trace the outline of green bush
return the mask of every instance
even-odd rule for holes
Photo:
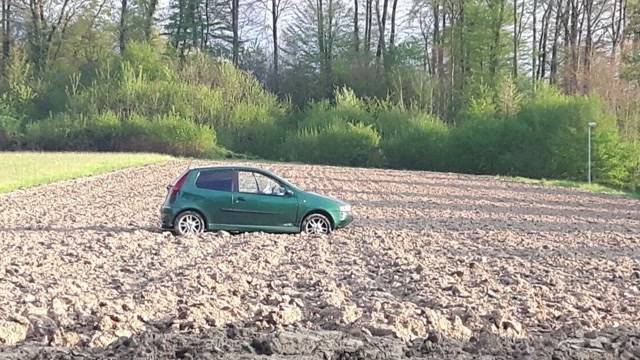
[[[346,124],[342,125],[335,124],[323,129],[302,129],[288,138],[285,145],[286,153],[289,160],[312,163],[353,166],[359,166],[378,165],[378,145],[381,138],[371,126]]]
[[[228,62],[215,60],[200,54],[187,59],[181,69],[173,70],[179,67],[168,57],[163,57],[148,45],[136,44],[128,47],[120,62],[112,69],[113,63],[109,62],[97,67],[97,82],[71,96],[69,113],[94,115],[109,112],[115,113],[120,118],[153,118],[174,117],[184,119],[193,119],[195,123],[215,129],[221,144],[235,152],[251,154],[269,158],[278,158],[286,129],[281,129],[287,116],[287,105],[279,102],[274,95],[267,93],[254,77],[234,67]]]
[[[183,119],[173,114],[159,116],[149,120],[138,115],[134,115],[121,123],[122,131],[116,146],[117,151],[162,152],[182,156],[204,156],[209,155],[216,151],[215,142],[215,132],[206,125],[199,125],[187,119]]]
[[[20,128],[21,122],[16,118],[6,115],[0,114],[0,150],[5,149],[11,149],[19,146],[21,133]]]
[[[614,133],[596,134],[597,143],[594,147],[594,158],[593,171],[594,181],[619,188],[626,188],[633,191],[637,191],[640,187],[640,144],[626,143],[619,140]]]
[[[403,131],[398,131],[393,134],[383,138],[380,143],[381,148],[387,162],[390,167],[406,169],[439,170],[450,168],[448,163],[447,165],[445,158],[447,150],[448,140],[448,128],[440,121],[436,119],[427,120],[421,119],[410,125]]]
[[[5,149],[10,149],[18,147],[21,139],[21,127],[22,123],[18,117],[15,111],[6,98],[0,98],[0,150]]]
[[[147,119],[136,114],[126,119],[120,119],[113,113],[109,112],[93,117],[82,116],[75,118],[65,114],[26,126],[25,141],[28,148],[40,150],[81,150],[155,152],[161,152],[181,156],[207,156],[219,151],[215,144],[215,131],[204,125],[199,125],[188,119],[182,119],[174,115],[170,115]]]
[[[618,187],[636,188],[640,182],[640,146],[621,140],[613,117],[605,112],[601,103],[593,97],[567,96],[549,86],[539,85],[533,94],[507,78],[496,84],[471,82],[464,93],[444,94],[427,78],[416,78],[410,70],[390,73],[380,82],[397,90],[382,100],[385,92],[339,89],[330,100],[317,100],[292,113],[290,101],[281,101],[265,90],[255,77],[225,61],[199,53],[178,60],[177,55],[145,44],[132,42],[122,55],[97,56],[98,60],[84,63],[52,63],[48,72],[35,79],[26,59],[15,58],[8,67],[6,87],[0,83],[0,149],[26,148],[49,150],[147,151],[202,157],[223,151],[217,144],[234,152],[272,159],[284,159],[325,164],[453,171],[469,173],[515,175],[536,178],[584,179],[587,165],[586,147],[588,122],[597,122],[593,137],[594,178],[599,182]],[[294,83],[317,94],[292,94],[291,102],[316,97],[327,89],[320,77],[304,75],[315,69],[307,69],[300,74],[288,73],[280,84],[282,90]],[[375,68],[358,69],[338,60],[334,69],[336,83],[363,86],[376,75]],[[452,95],[457,120],[447,125],[428,111],[452,115],[452,109],[438,108],[439,98]],[[375,95],[375,99],[359,97],[355,94]]]

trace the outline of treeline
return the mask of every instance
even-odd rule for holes
[[[221,156],[230,152],[275,159],[334,164],[581,179],[586,171],[587,123],[598,122],[594,132],[594,163],[597,181],[634,189],[639,181],[640,101],[640,4],[635,0],[468,0],[462,1],[416,0],[411,3],[395,0],[170,0],[166,9],[156,0],[64,0],[1,0],[0,105],[0,149],[155,151],[190,156]]]

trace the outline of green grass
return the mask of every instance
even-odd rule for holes
[[[511,180],[531,184],[546,186],[557,186],[561,187],[572,188],[595,193],[602,193],[611,195],[622,196],[636,199],[640,199],[640,192],[634,192],[618,189],[595,183],[590,183],[577,181],[565,180],[532,179],[521,177],[498,177],[502,179]]]
[[[140,153],[97,153],[63,152],[0,152],[0,193],[58,181],[99,174],[119,169],[166,161],[174,159],[167,155]]]

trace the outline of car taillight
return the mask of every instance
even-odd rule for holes
[[[185,172],[173,185],[170,189],[170,193],[169,198],[171,202],[175,201],[176,198],[178,193],[181,189],[183,185],[186,180],[188,173],[189,172]]]

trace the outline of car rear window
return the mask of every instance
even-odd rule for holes
[[[221,191],[225,191],[232,192],[233,176],[233,171],[226,170],[222,171],[218,170],[205,170],[200,172],[195,182],[196,187],[205,189]]]

